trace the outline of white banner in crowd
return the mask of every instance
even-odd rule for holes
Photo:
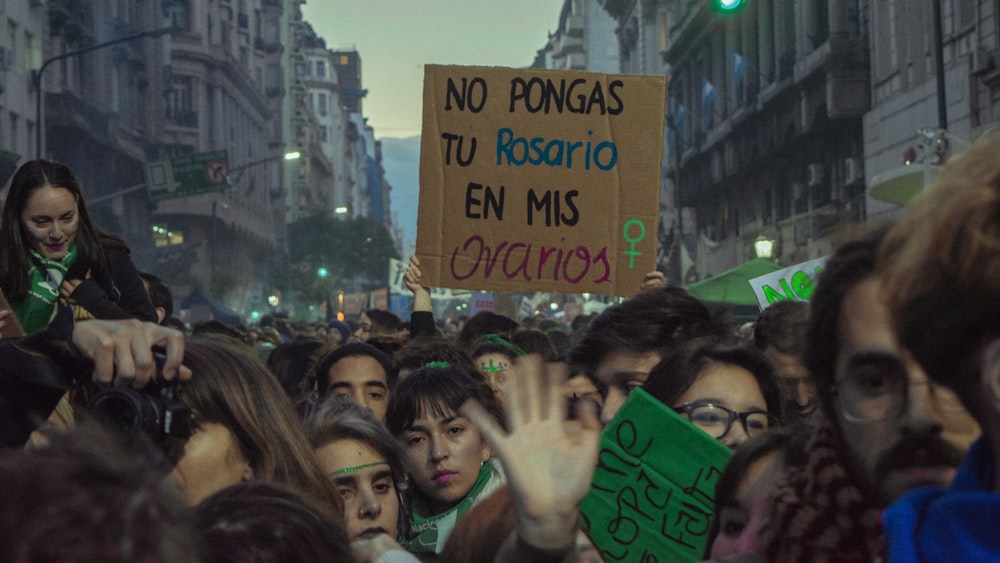
[[[403,281],[409,263],[399,260],[389,258],[389,280],[388,287],[391,295],[411,295],[410,291]],[[431,300],[448,299],[464,299],[469,297],[472,292],[468,290],[455,290],[444,288],[431,288]]]
[[[829,257],[825,256],[786,268],[748,280],[756,296],[760,310],[762,311],[775,302],[781,300],[789,300],[808,301],[813,293],[817,280]]]

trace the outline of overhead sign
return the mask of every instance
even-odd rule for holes
[[[229,166],[228,161],[228,150],[215,151],[185,155],[173,158],[168,161],[155,161],[147,164],[146,169],[150,201],[156,202],[168,199],[191,196],[225,189],[228,185]]]
[[[762,311],[778,300],[786,300],[809,301],[815,289],[816,283],[829,257],[828,256],[805,262],[748,280],[757,299],[760,310]]]
[[[584,293],[630,295],[638,291],[645,273],[655,269],[666,76],[609,75],[585,72],[428,65],[425,69],[419,205],[416,253],[430,285],[464,289]]]
[[[716,483],[733,452],[641,389],[636,389],[601,434],[599,459],[590,491],[581,504],[582,525],[605,561],[646,563],[655,561],[684,562],[700,561],[704,553],[714,511],[713,502]]]

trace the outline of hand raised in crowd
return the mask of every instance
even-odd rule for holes
[[[416,256],[411,256],[403,280],[407,287],[412,291],[414,296],[413,311],[431,311],[432,307],[430,293],[429,289],[421,284],[421,276],[420,263]]]
[[[99,382],[129,385],[135,388],[142,388],[153,378],[156,369],[152,346],[162,346],[165,350],[165,360],[161,376],[166,380],[188,380],[191,376],[191,370],[181,365],[184,348],[184,336],[181,332],[152,323],[130,319],[113,321],[91,320],[75,322],[72,340],[82,356],[94,362],[94,379]]]
[[[640,285],[640,292],[642,292],[667,287],[666,279],[664,273],[657,271],[653,271],[645,274],[644,278]]]
[[[477,426],[504,466],[516,510],[516,525],[519,538],[530,546],[547,551],[573,549],[577,532],[578,506],[590,488],[597,459],[601,426],[595,405],[589,401],[580,401],[574,419],[569,418],[567,401],[562,391],[564,379],[554,372],[546,373],[545,367],[539,358],[528,356],[517,360],[512,369],[513,383],[505,389],[504,408],[509,432],[505,432],[480,404],[468,402],[460,409],[461,413]]]

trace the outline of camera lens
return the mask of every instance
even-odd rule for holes
[[[158,426],[156,409],[148,397],[132,389],[110,388],[95,395],[88,406],[90,411],[110,428],[125,438],[129,438],[144,430],[154,432],[153,437]]]

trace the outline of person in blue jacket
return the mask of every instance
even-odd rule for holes
[[[979,140],[963,154],[950,160],[935,180],[932,187],[913,203],[904,220],[889,233],[880,251],[880,266],[885,272],[890,310],[904,344],[912,351],[932,380],[951,388],[983,429],[982,437],[972,445],[949,488],[919,488],[900,498],[882,514],[889,542],[889,561],[994,561],[1000,559],[1000,534],[995,533],[1000,517],[1000,472],[996,463],[1000,453],[1000,161],[995,157],[1000,136],[992,133]]]

